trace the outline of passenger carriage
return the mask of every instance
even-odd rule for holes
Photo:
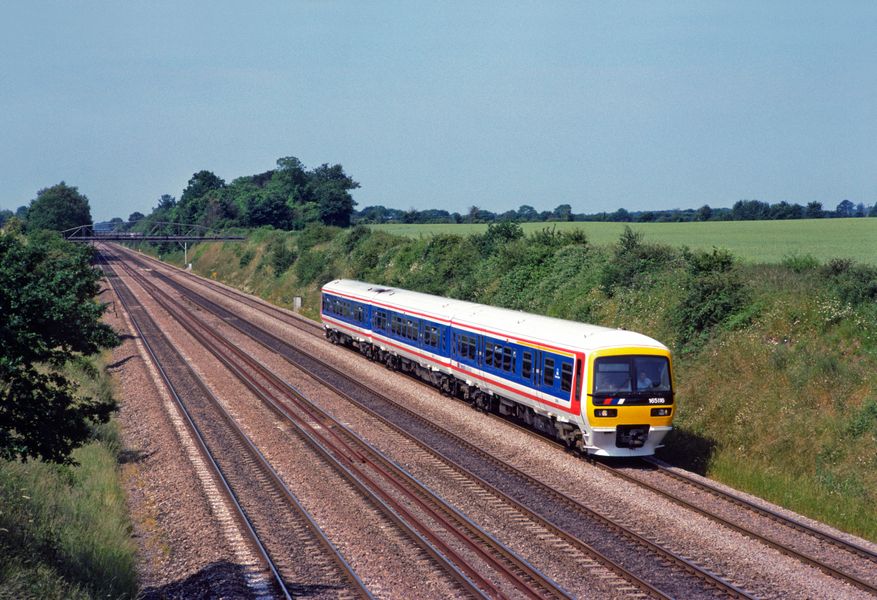
[[[668,431],[672,429],[673,393],[670,353],[664,345],[642,334],[557,319],[351,280],[336,280],[323,286],[321,314],[328,339],[353,346],[368,357],[427,381],[446,393],[465,399],[479,408],[514,417],[584,453],[605,456],[640,456],[653,454]]]

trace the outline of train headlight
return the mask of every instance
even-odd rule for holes
[[[610,409],[602,408],[600,409],[595,409],[594,413],[595,417],[605,418],[610,417],[617,417],[617,409]]]
[[[670,416],[672,408],[667,407],[660,408],[651,408],[651,416],[656,417],[663,417]]]

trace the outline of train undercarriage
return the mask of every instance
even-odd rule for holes
[[[576,424],[559,421],[558,419],[537,413],[530,407],[501,396],[452,376],[422,365],[405,357],[379,347],[365,340],[357,340],[346,334],[333,329],[326,329],[326,337],[331,343],[351,347],[370,360],[384,364],[389,369],[410,375],[438,389],[444,395],[454,397],[470,404],[474,409],[499,415],[519,422],[534,430],[563,444],[568,450],[587,455],[585,444],[581,430]]]

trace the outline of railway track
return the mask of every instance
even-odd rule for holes
[[[836,536],[727,492],[702,480],[668,468],[657,461],[648,459],[639,462],[639,468],[621,469],[602,462],[594,462],[598,467],[616,476],[667,498],[675,503],[745,535],[862,590],[877,595],[877,553]],[[783,528],[799,533],[807,539],[788,542],[788,537],[759,532],[758,527],[765,528],[764,524],[753,523],[740,515],[729,517],[684,498],[670,485],[656,485],[637,477],[636,473],[645,469],[658,471],[663,477],[713,496],[723,502],[758,516]],[[242,302],[302,331],[318,336],[322,336],[322,328],[317,324],[263,301],[257,300],[239,292],[206,281],[202,284],[233,300]],[[560,445],[531,430],[512,423],[523,431],[556,446]],[[841,550],[841,555],[824,552],[826,547]],[[493,416],[509,423],[504,417]]]
[[[640,460],[627,467],[597,462],[597,466],[623,479],[667,498],[675,503],[775,549],[780,552],[819,569],[829,575],[877,596],[877,553],[758,505],[698,479],[670,469],[654,460]],[[783,534],[780,529],[796,532],[795,538]],[[680,490],[680,483],[689,491]],[[709,500],[719,500],[719,506]],[[825,552],[825,547],[831,547],[831,552]]]
[[[400,527],[409,528],[431,550],[435,559],[456,575],[465,595],[499,598],[510,596],[509,590],[484,576],[483,572],[494,572],[520,596],[530,598],[569,598],[568,594],[482,530],[338,421],[314,405],[302,394],[274,375],[271,371],[191,315],[173,299],[132,271],[132,276],[205,347],[231,370],[280,417],[295,427],[326,459],[342,469],[351,481],[389,511]],[[447,543],[448,532],[456,539],[456,544]]]
[[[312,518],[288,489],[264,457],[234,422],[228,413],[189,366],[109,263],[104,266],[105,274],[180,410],[206,464],[212,468],[212,476],[220,483],[219,488],[232,512],[246,543],[260,559],[262,569],[252,568],[247,575],[250,591],[256,595],[273,595],[288,598],[304,595],[339,598],[371,598],[370,594],[337,550],[322,533]],[[317,549],[310,552],[290,552],[290,548]],[[229,595],[237,595],[240,591],[231,591]]]
[[[329,387],[400,433],[471,481],[475,481],[485,489],[579,550],[589,550],[604,566],[625,564],[627,568],[613,570],[652,595],[689,596],[694,588],[704,595],[715,594],[737,597],[748,597],[746,592],[714,574],[650,541],[645,537],[582,505],[573,499],[548,487],[526,474],[486,453],[479,448],[434,424],[375,390],[364,385],[331,366],[301,352],[275,336],[249,323],[163,274],[155,274],[189,301],[208,311],[288,360],[324,385]],[[558,514],[566,515],[566,519],[557,519]]]

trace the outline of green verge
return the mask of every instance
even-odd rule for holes
[[[877,541],[877,269],[849,261],[825,261],[808,254],[787,256],[772,264],[739,261],[725,251],[698,252],[659,244],[633,231],[610,244],[596,244],[581,232],[539,229],[524,237],[514,227],[468,236],[442,234],[405,238],[363,226],[346,231],[313,226],[301,232],[256,230],[243,243],[201,244],[189,253],[195,270],[289,308],[295,296],[303,297],[303,314],[318,318],[320,285],[336,277],[348,277],[558,317],[642,332],[666,343],[674,353],[678,404],[674,430],[661,457],[855,534]],[[182,254],[171,252],[163,258],[181,265]]]
[[[116,424],[112,422],[95,428],[92,441],[73,452],[77,466],[63,466],[34,461],[24,463],[0,461],[0,598],[80,599],[103,598],[132,598],[136,596],[135,547],[131,539],[131,528],[118,468],[121,447]],[[66,375],[80,384],[80,394],[105,397],[113,393],[111,381],[103,366],[110,354],[106,353],[91,363],[67,364]]]

